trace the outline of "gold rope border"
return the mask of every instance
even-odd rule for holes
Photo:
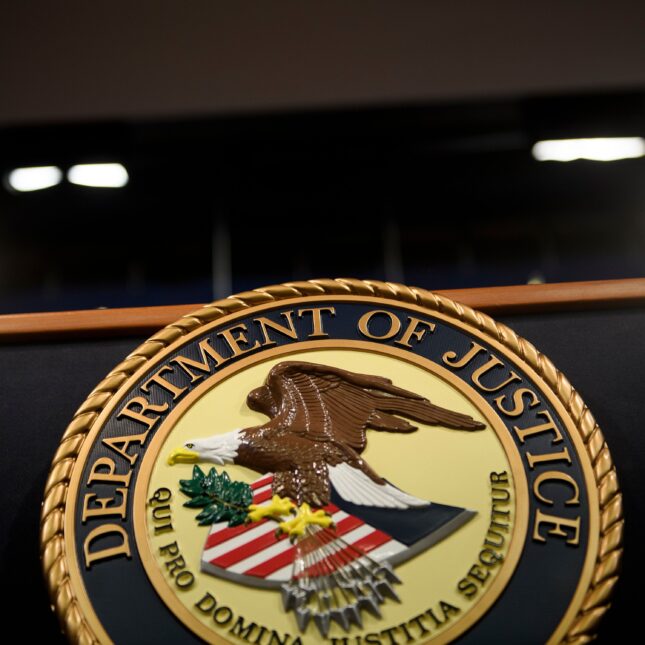
[[[261,304],[306,296],[335,295],[373,296],[414,304],[449,315],[476,328],[513,351],[529,364],[548,385],[564,405],[581,435],[591,461],[600,501],[600,538],[594,573],[581,607],[562,642],[572,645],[581,645],[592,640],[599,621],[610,605],[609,600],[616,581],[622,555],[623,521],[622,499],[613,462],[603,435],[591,413],[565,376],[557,370],[549,359],[505,325],[496,322],[489,316],[429,291],[393,283],[345,278],[302,281],[270,286],[238,294],[216,301],[164,328],[142,344],[100,382],[77,411],[65,432],[53,460],[46,485],[41,514],[41,561],[53,609],[58,614],[63,631],[73,642],[87,645],[100,642],[83,615],[71,584],[64,540],[64,518],[67,490],[75,462],[84,440],[100,413],[126,380],[159,352],[190,332],[229,314]]]

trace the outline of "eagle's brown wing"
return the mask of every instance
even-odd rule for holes
[[[368,428],[393,432],[410,432],[417,429],[405,418],[431,425],[440,425],[463,430],[477,430],[486,427],[470,417],[435,405],[419,395],[394,386],[390,380],[379,376],[361,374],[330,366],[305,362],[284,361],[271,369],[264,385],[252,391],[247,398],[248,406],[269,416],[271,421],[248,431],[269,440],[272,449],[263,449],[267,457],[264,469],[274,472],[274,492],[297,500],[322,505],[329,502],[330,479],[339,494],[346,500],[364,505],[404,508],[428,503],[397,489],[379,476],[360,456],[366,446],[366,432]],[[254,460],[258,459],[261,441],[255,440]],[[240,447],[239,458],[243,458],[245,450],[244,444]]]
[[[300,435],[314,441],[338,443],[360,453],[366,447],[366,428],[392,432],[412,432],[418,428],[402,417],[430,425],[439,425],[460,430],[478,430],[486,427],[470,417],[435,405],[421,396],[393,385],[390,380],[379,376],[361,374],[334,367],[306,362],[284,361],[272,368],[263,387],[255,390],[249,395],[249,404],[260,400],[263,405],[251,405],[257,409],[275,412],[274,419],[268,425]]]

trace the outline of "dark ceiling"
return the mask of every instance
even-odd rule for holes
[[[645,158],[613,162],[536,162],[530,154],[532,143],[541,138],[645,135],[645,92],[609,92],[377,108],[290,112],[171,121],[139,120],[0,128],[0,171],[4,175],[14,167],[53,164],[65,169],[76,162],[119,161],[127,167],[131,182],[122,189],[84,188],[67,183],[32,194],[0,190],[0,312],[195,302],[277,281],[337,276],[400,280],[431,288],[521,283],[533,278],[555,281],[634,277],[645,271]]]

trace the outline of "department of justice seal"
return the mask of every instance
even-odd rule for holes
[[[328,641],[338,645],[432,643],[587,643],[607,606],[621,557],[622,529],[621,498],[611,457],[601,432],[581,398],[547,358],[505,326],[482,314],[427,291],[392,284],[345,279],[302,282],[260,289],[215,302],[163,329],[117,366],[88,397],[68,427],[52,465],[42,510],[42,560],[53,604],[69,639],[76,642],[161,643],[223,642],[283,645]]]

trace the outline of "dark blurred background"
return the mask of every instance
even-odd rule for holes
[[[346,276],[393,280],[433,289],[634,277],[645,274],[645,156],[611,161],[538,161],[531,151],[539,140],[645,136],[645,2],[426,2],[306,3],[219,3],[196,0],[189,2],[18,2],[5,9],[0,37],[0,313],[201,302],[265,284],[296,279]],[[70,183],[68,172],[75,164],[121,163],[128,179],[122,187],[91,187]],[[42,166],[58,167],[61,179],[51,187],[25,192],[11,187],[13,169]]]

